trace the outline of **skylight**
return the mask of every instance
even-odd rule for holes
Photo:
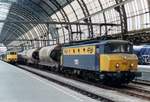
[[[4,3],[0,2],[0,20],[6,20],[7,17],[10,9],[11,5],[10,3]],[[3,28],[4,24],[5,23],[0,23],[0,34],[1,36],[1,32]]]

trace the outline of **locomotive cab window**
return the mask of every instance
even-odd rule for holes
[[[15,52],[10,52],[11,55],[15,55],[17,53]]]
[[[128,43],[108,43],[107,45],[106,43],[104,50],[105,48],[105,53],[128,53],[132,54],[133,52],[133,45]]]

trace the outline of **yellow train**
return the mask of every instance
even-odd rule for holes
[[[17,52],[14,51],[10,51],[8,52],[3,56],[3,60],[8,63],[15,64],[17,63],[18,55],[17,57]]]

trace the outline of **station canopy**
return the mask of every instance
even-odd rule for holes
[[[141,31],[149,29],[150,25],[150,0],[0,0],[0,42],[8,46],[21,46],[26,45],[32,47],[41,47],[45,45],[60,43],[67,43],[72,41],[76,41],[99,37],[105,35],[114,35],[136,31]]]

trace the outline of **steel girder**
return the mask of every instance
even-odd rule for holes
[[[125,35],[128,31],[127,22],[127,17],[124,5],[119,5],[121,6],[115,7],[115,10],[119,13],[120,17],[121,24],[122,38],[122,39],[126,40]],[[123,0],[116,0],[116,4],[119,4],[123,2]]]

